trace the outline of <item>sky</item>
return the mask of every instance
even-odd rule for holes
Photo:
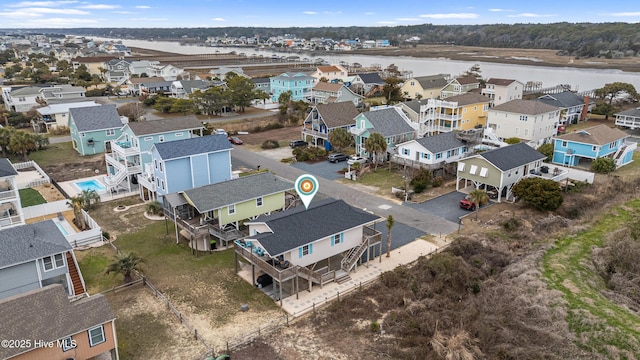
[[[168,28],[177,27],[298,27],[385,26],[414,25],[428,23],[437,25],[472,24],[495,24],[573,22],[617,22],[640,23],[640,0],[622,0],[611,2],[590,0],[484,1],[460,0],[456,1],[408,0],[399,2],[375,0],[363,1],[328,0],[318,1],[286,0],[265,1],[241,0],[109,0],[93,2],[67,0],[57,1],[22,1],[0,0],[0,28],[23,28],[128,27],[135,28],[158,27]]]

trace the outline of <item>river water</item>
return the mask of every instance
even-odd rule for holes
[[[603,87],[606,83],[619,82],[631,83],[640,92],[640,73],[626,72],[614,69],[588,69],[565,67],[552,67],[503,64],[478,61],[474,62],[443,59],[434,59],[405,57],[358,55],[345,53],[341,54],[333,53],[318,55],[331,64],[337,64],[343,61],[349,63],[358,63],[364,66],[379,65],[383,68],[395,63],[399,70],[413,71],[413,76],[421,76],[439,74],[450,74],[455,76],[462,73],[475,64],[479,64],[482,77],[487,78],[493,77],[515,79],[525,83],[529,81],[541,81],[544,87],[549,87],[561,84],[571,85],[574,90],[585,91]],[[286,56],[293,54],[268,50],[257,51],[253,48],[239,47],[211,47],[187,45],[181,45],[175,42],[135,40],[122,40],[123,44],[133,47],[184,54],[200,54],[227,53],[232,51],[243,52],[250,56],[256,54]],[[312,60],[317,57],[303,53],[298,55],[302,58],[308,57]],[[98,40],[112,40],[114,39],[94,38]]]

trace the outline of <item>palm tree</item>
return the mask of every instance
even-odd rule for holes
[[[86,230],[86,225],[84,217],[81,212],[83,205],[84,200],[81,196],[71,197],[67,205],[73,209],[76,224],[80,230]]]
[[[162,204],[161,204],[157,201],[151,201],[147,203],[146,208],[147,213],[148,213],[151,215],[155,215],[159,214],[162,210]]]
[[[392,215],[389,215],[387,219],[386,225],[387,229],[387,250],[386,257],[390,257],[391,239],[391,230],[395,223],[395,221]]]
[[[100,197],[98,193],[94,190],[83,190],[81,194],[79,196],[81,197],[82,201],[82,206],[84,210],[88,210],[92,208],[94,204],[96,204],[100,202]]]
[[[117,260],[109,265],[106,271],[106,274],[113,272],[121,273],[124,277],[124,283],[127,284],[131,282],[132,280],[131,274],[132,272],[141,270],[141,264],[146,262],[144,259],[138,256],[133,252],[126,255],[122,254],[119,255]]]
[[[28,161],[28,155],[29,151],[36,149],[36,142],[34,137],[30,134],[23,131],[15,131],[11,137],[9,141],[9,147],[14,153],[22,155],[24,161]]]
[[[489,198],[487,194],[484,190],[477,189],[472,191],[469,194],[469,199],[472,203],[476,205],[475,218],[475,220],[478,220],[478,213],[480,206],[481,206],[489,202]]]
[[[387,144],[385,138],[381,134],[377,133],[373,133],[365,140],[365,150],[370,154],[372,154],[375,165],[374,170],[377,170],[378,160],[387,149]]]
[[[12,127],[5,126],[5,127],[0,128],[0,146],[2,149],[2,156],[6,158],[7,156],[6,151],[10,143],[11,138],[13,135],[15,131],[16,130]]]

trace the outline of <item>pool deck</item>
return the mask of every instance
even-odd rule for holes
[[[96,180],[100,183],[106,188],[102,179],[105,175],[99,175],[97,176],[91,177],[73,180],[59,183],[60,186],[70,197],[74,197],[78,195],[82,192],[74,183],[89,181]],[[98,194],[102,196],[107,194],[106,190],[104,191],[98,191]]]

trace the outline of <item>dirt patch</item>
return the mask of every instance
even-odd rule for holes
[[[301,126],[294,126],[292,127],[287,127],[279,129],[270,130],[262,132],[245,135],[238,135],[239,138],[244,141],[245,145],[261,145],[264,141],[269,140],[286,140],[301,139]]]
[[[53,202],[61,200],[64,200],[65,198],[60,192],[57,188],[50,184],[46,184],[38,186],[37,186],[33,188],[39,192],[47,202]]]
[[[96,176],[96,169],[100,173],[105,174],[106,168],[104,154],[84,158],[80,161],[71,163],[68,162],[52,165],[41,166],[47,175],[52,179],[58,182],[68,181],[87,177]]]

